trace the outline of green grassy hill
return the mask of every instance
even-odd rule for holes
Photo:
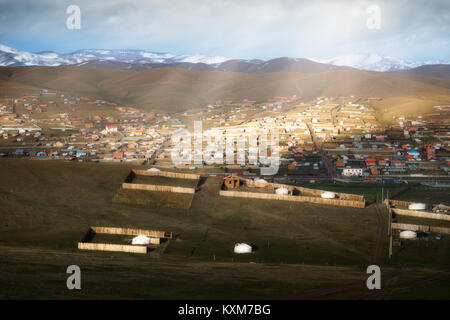
[[[331,207],[311,204],[218,197],[221,179],[209,177],[196,194],[189,209],[137,206],[113,203],[113,199],[132,166],[128,165],[0,159],[0,298],[85,298],[149,298],[158,299],[207,298],[263,298],[268,299],[309,297],[313,293],[316,298],[357,297],[367,294],[365,287],[366,273],[375,241],[376,231],[376,213],[373,206],[364,209]],[[170,242],[164,254],[157,258],[147,255],[77,250],[77,243],[91,225],[141,228],[169,231],[179,235],[178,240]],[[407,277],[394,277],[394,289],[398,281],[409,285],[418,279],[426,278],[448,265],[448,255],[443,255],[417,268],[412,263]],[[82,271],[82,291],[68,291],[65,286],[67,265],[78,264]],[[235,242],[244,242],[256,245],[257,251],[250,255],[234,255],[233,249]],[[388,265],[383,257],[383,275],[394,273],[408,260],[395,261]],[[412,295],[419,298],[429,298],[413,288],[409,290],[403,289],[396,297]],[[435,290],[434,297],[448,296],[448,287],[444,285]],[[325,288],[340,288],[332,295],[315,291]],[[357,284],[348,289],[347,284]]]

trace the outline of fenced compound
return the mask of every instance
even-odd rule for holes
[[[389,200],[388,204],[392,212],[398,215],[408,216],[422,218],[434,219],[439,220],[450,221],[450,215],[443,213],[437,213],[428,211],[416,210],[404,209],[409,207],[409,205],[415,202],[395,200]],[[434,204],[430,207],[435,208],[439,206],[439,205]],[[403,208],[397,208],[401,206]],[[448,207],[444,207],[448,209]]]
[[[200,179],[200,175],[196,174],[180,173],[164,171],[153,171],[139,170],[135,170],[133,169],[132,171],[135,175],[152,176],[166,177],[170,178],[187,179],[197,180]]]
[[[398,215],[410,216],[415,217],[432,219],[450,221],[450,215],[440,213],[436,213],[424,211],[409,210],[405,209],[391,208],[392,212]]]
[[[261,199],[276,200],[290,201],[299,202],[307,202],[321,204],[339,206],[343,206],[359,208],[364,208],[366,203],[359,201],[346,200],[334,199],[325,199],[317,197],[298,196],[292,195],[285,195],[271,194],[251,192],[227,191],[221,190],[219,194],[222,196],[232,197],[251,198]]]
[[[132,229],[128,228],[104,227],[99,227],[91,226],[78,244],[78,249],[83,250],[109,251],[135,253],[147,253],[149,247],[146,245],[131,245],[108,243],[91,243],[96,234],[125,235],[137,236],[138,235],[144,235],[150,238],[150,245],[161,245],[161,239],[165,239],[169,240],[173,238],[173,234],[171,232],[167,232],[154,230]]]
[[[136,176],[145,176],[162,177],[176,179],[181,179],[196,180],[196,187],[200,178],[200,175],[194,174],[181,173],[161,171],[132,170],[125,180],[122,184],[122,189],[139,190],[152,191],[161,192],[184,193],[191,194],[195,194],[197,188],[189,188],[176,186],[172,186],[151,184],[144,184],[132,183]]]
[[[407,207],[411,204],[414,203],[409,201],[394,200],[390,199],[389,202],[390,205],[392,206],[396,206]]]
[[[389,247],[389,259],[391,259],[393,252],[392,245],[393,247],[393,235],[392,230],[402,230],[420,232],[444,234],[450,234],[450,228],[446,227],[437,227],[428,225],[424,225],[404,223],[392,222],[393,213],[400,216],[407,216],[419,218],[423,218],[450,221],[450,215],[443,213],[438,213],[421,210],[410,210],[409,207],[411,204],[415,204],[415,202],[398,200],[394,200],[386,198],[384,202],[389,212],[388,234],[390,238]],[[446,212],[444,210],[448,210],[448,206],[436,205],[431,205],[433,212],[436,208],[440,212]],[[423,206],[414,206],[417,208],[430,208],[430,205],[425,205]]]
[[[168,232],[155,230],[137,229],[128,228],[106,227],[97,227],[91,226],[90,229],[95,233],[102,234],[106,234],[129,235],[144,235],[149,237],[158,238],[164,238],[173,239],[173,232]]]
[[[398,206],[407,208],[411,204],[416,203],[414,202],[409,201],[395,200],[389,199],[389,203],[392,207],[396,207]],[[429,204],[432,208],[439,207],[440,207],[447,210],[450,209],[450,207],[442,204]]]
[[[246,187],[261,188],[274,190],[278,188],[285,188],[289,190],[290,195],[284,195],[265,193],[253,192],[231,191],[222,190],[218,193],[222,196],[234,197],[279,200],[301,202],[306,202],[329,205],[361,208],[365,208],[365,203],[364,196],[360,195],[340,193],[335,193],[337,198],[332,199],[322,198],[321,196],[324,190],[312,189],[281,184],[269,183],[260,184],[262,183],[250,179],[240,178],[241,183]]]
[[[132,253],[137,253],[146,254],[147,252],[147,247],[145,246],[129,245],[124,245],[104,243],[85,243],[82,242],[78,243],[78,249],[82,250],[105,251],[121,252]]]
[[[126,183],[122,183],[122,189],[141,190],[163,192],[182,193],[195,194],[195,188],[176,187],[160,185],[150,185],[142,184]]]
[[[335,193],[339,198],[339,200],[347,200],[360,202],[364,202],[364,196],[362,195],[351,194],[341,193]],[[295,187],[295,189],[300,191],[300,194],[311,194],[320,197],[323,192],[326,192],[323,190],[313,189],[301,187]]]
[[[442,227],[437,227],[426,225],[407,224],[401,223],[392,223],[391,227],[393,228],[391,229],[404,230],[419,231],[423,232],[427,232],[445,234],[450,234],[450,228]]]

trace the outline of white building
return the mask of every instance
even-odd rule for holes
[[[362,176],[363,172],[363,169],[361,168],[347,168],[343,169],[342,175],[347,176]]]

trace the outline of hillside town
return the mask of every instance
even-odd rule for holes
[[[204,162],[200,164],[184,163],[187,168],[214,168],[243,175],[256,174],[263,164],[250,156],[247,148],[249,132],[264,129],[278,132],[278,141],[269,140],[268,156],[276,146],[280,156],[279,170],[273,179],[279,182],[361,181],[371,183],[406,183],[410,180],[421,180],[438,183],[449,177],[450,157],[450,106],[435,106],[431,112],[416,117],[408,116],[395,116],[389,124],[379,122],[372,102],[383,98],[364,99],[355,97],[319,97],[308,102],[296,96],[271,98],[265,101],[220,101],[181,112],[168,114],[141,111],[138,107],[122,105],[103,100],[60,93],[41,89],[39,94],[4,99],[0,100],[0,156],[36,159],[58,159],[72,161],[103,161],[126,162],[134,161],[174,167],[171,154],[178,141],[171,140],[172,135],[182,129],[193,131],[195,121],[201,121],[204,136],[212,130],[220,132],[226,141],[232,141],[233,161],[209,165]],[[241,147],[234,148],[234,143],[243,136],[246,141]],[[202,152],[212,147],[203,141]],[[237,154],[244,154],[244,158],[238,161]],[[223,150],[224,155],[231,150]]]

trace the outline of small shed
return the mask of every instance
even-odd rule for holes
[[[298,163],[299,162],[294,161],[292,162],[287,166],[288,168],[288,170],[295,170]]]
[[[228,176],[224,179],[224,185],[228,188],[239,188],[241,180],[240,177],[232,175]]]

